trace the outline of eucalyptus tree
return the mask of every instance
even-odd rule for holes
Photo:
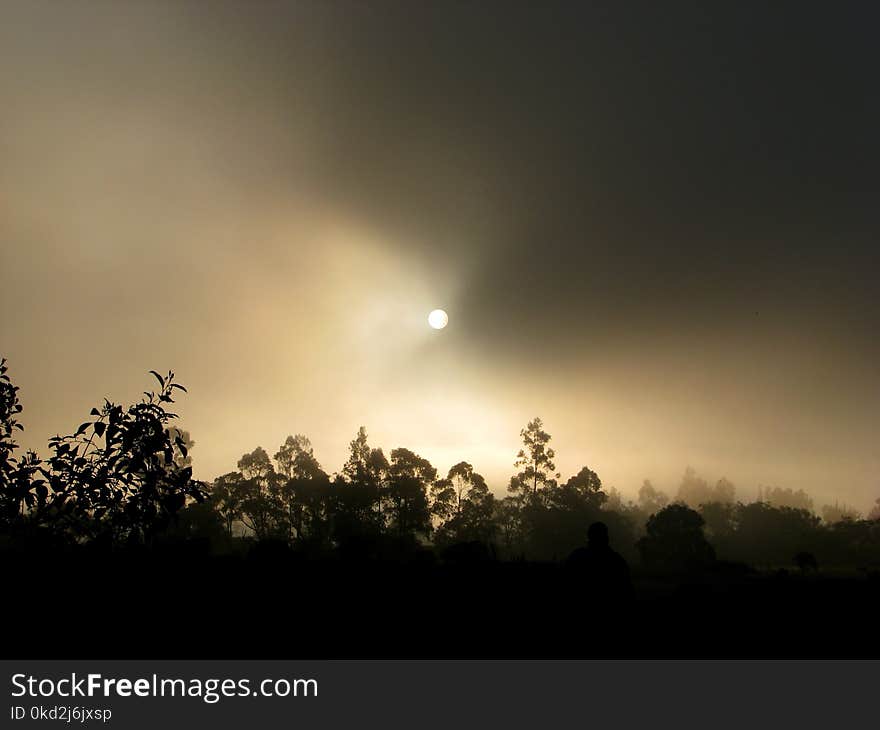
[[[329,477],[323,470],[314,455],[312,444],[306,436],[299,434],[293,436],[288,436],[274,456],[279,472],[284,478],[280,491],[281,500],[289,536],[302,539],[308,536],[312,538],[327,538],[327,533]]]
[[[399,535],[417,534],[428,535],[432,528],[428,492],[436,481],[437,471],[428,461],[406,448],[392,449],[387,492],[389,527]]]
[[[365,428],[361,425],[355,438],[349,443],[349,456],[343,467],[340,475],[334,480],[331,492],[334,529],[341,536],[367,533],[372,534],[381,532],[385,529],[386,517],[383,506],[386,496],[390,465],[381,448],[370,448]]]
[[[544,430],[542,419],[535,417],[520,433],[524,446],[518,453],[513,466],[521,470],[512,478],[508,488],[510,492],[523,498],[536,495],[541,488],[555,486],[559,474],[555,472],[556,467],[554,461],[555,451],[548,445],[552,437]]]
[[[489,541],[494,537],[495,531],[494,519],[495,501],[482,475],[474,471],[473,466],[466,462],[460,462],[450,469],[446,478],[435,483],[432,511],[441,521],[434,541],[439,544],[456,542]]]

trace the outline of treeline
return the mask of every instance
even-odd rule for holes
[[[21,406],[4,361],[0,365],[0,527],[8,544],[37,539],[54,543],[120,546],[196,541],[219,553],[269,543],[313,556],[342,555],[388,559],[465,555],[471,559],[562,560],[585,541],[586,528],[595,520],[608,524],[613,546],[631,560],[662,571],[704,568],[726,560],[764,568],[793,565],[806,572],[821,566],[880,569],[880,514],[876,509],[866,520],[840,506],[821,519],[812,512],[812,502],[804,492],[762,487],[758,502],[737,502],[735,485],[723,478],[712,486],[688,467],[673,500],[646,480],[634,501],[625,501],[615,489],[604,487],[598,475],[586,466],[564,482],[556,471],[550,437],[538,417],[526,425],[505,497],[496,497],[472,465],[462,460],[442,476],[427,460],[405,447],[386,452],[371,445],[363,427],[349,444],[349,457],[339,472],[329,475],[320,465],[306,436],[288,436],[271,457],[261,446],[242,456],[235,470],[206,484],[192,479],[189,434],[176,426],[176,415],[168,410],[182,388],[170,372],[165,377],[152,370],[159,387],[128,408],[104,400],[71,435],[50,439],[48,460],[32,452],[19,456],[14,438]]]

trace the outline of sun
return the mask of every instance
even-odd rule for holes
[[[448,323],[448,315],[443,309],[435,309],[428,314],[428,324],[434,329],[439,330],[445,328]]]

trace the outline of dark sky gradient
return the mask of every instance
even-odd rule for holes
[[[259,442],[272,451],[288,432],[308,432],[326,469],[339,468],[347,440],[362,422],[387,449],[403,443],[446,467],[465,457],[502,489],[524,420],[540,412],[557,441],[563,472],[587,463],[627,494],[647,475],[672,492],[686,463],[713,478],[728,475],[750,499],[759,483],[808,488],[820,500],[844,499],[863,509],[878,495],[877,276],[880,49],[875,38],[880,12],[869,3],[452,3],[67,3],[13,2],[4,6],[0,35],[0,239],[3,261],[3,349],[23,390],[30,445],[77,425],[97,397],[133,398],[147,369],[174,367],[193,392],[182,412],[198,443],[195,458],[203,478],[222,472]],[[409,327],[437,305],[450,311],[450,327],[434,339]]]

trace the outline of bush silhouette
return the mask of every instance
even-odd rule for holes
[[[90,414],[96,420],[83,422],[72,435],[50,438],[51,456],[44,464],[33,454],[18,462],[8,456],[14,446],[9,437],[15,414],[21,411],[15,388],[5,378],[2,382],[3,416],[2,470],[3,476],[2,490],[5,522],[18,521],[41,526],[71,540],[98,539],[111,543],[149,543],[166,528],[189,501],[201,502],[205,497],[204,485],[192,480],[192,468],[187,464],[187,448],[181,433],[172,426],[177,415],[166,410],[176,390],[185,392],[185,388],[175,382],[171,371],[165,376],[150,370],[159,383],[158,391],[145,393],[142,401],[127,408],[107,401],[99,408],[93,408]]]
[[[715,552],[703,533],[704,520],[697,512],[681,504],[671,504],[650,517],[646,525],[646,535],[637,542],[643,562],[648,566],[679,570],[690,570],[707,566],[715,560]]]

